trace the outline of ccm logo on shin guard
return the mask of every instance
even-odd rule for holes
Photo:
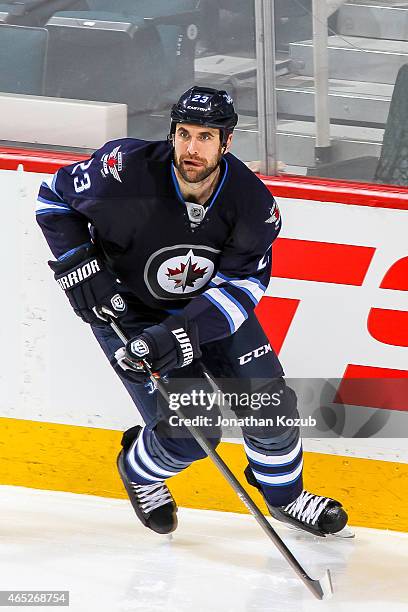
[[[272,351],[272,349],[269,343],[257,348],[249,353],[245,354],[238,358],[240,365],[244,365],[248,363],[254,359],[258,358]]]
[[[71,288],[99,272],[100,268],[97,259],[93,259],[82,266],[77,268],[66,275],[56,280],[63,290],[67,290]]]
[[[172,333],[175,337],[178,342],[183,354],[183,364],[179,367],[183,367],[189,364],[193,361],[194,354],[191,342],[187,334],[183,328],[178,328],[180,329],[172,330]]]

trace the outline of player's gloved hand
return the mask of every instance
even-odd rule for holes
[[[59,285],[65,292],[76,314],[87,323],[100,325],[107,322],[104,313],[112,317],[117,318],[125,315],[127,311],[127,305],[118,292],[117,283],[112,273],[108,270],[99,256],[94,246],[89,246],[80,249],[70,256],[62,260],[47,262],[54,272],[54,276]]]
[[[198,335],[198,331],[195,324],[187,321],[181,316],[170,316],[161,323],[144,329],[142,333],[128,341],[124,351],[117,351],[116,357],[117,363],[122,370],[126,372],[126,377],[138,382],[146,382],[146,374],[140,361],[145,359],[153,371],[161,376],[174,369],[184,367],[190,364],[193,360],[201,357]]]

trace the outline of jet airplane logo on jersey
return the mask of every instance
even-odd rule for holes
[[[270,209],[268,214],[272,215],[264,222],[267,223],[274,223],[276,228],[278,227],[280,220],[280,211],[275,201],[273,205]]]
[[[161,249],[152,254],[145,266],[144,277],[146,285],[150,292],[155,298],[169,300],[188,299],[201,293],[214,275],[215,270],[219,255],[219,250],[203,245],[181,244]]]
[[[122,152],[119,151],[120,145],[116,147],[109,153],[104,154],[101,159],[103,167],[101,171],[102,175],[106,178],[110,173],[118,182],[122,182],[119,173],[122,169],[123,165],[123,157]]]
[[[181,288],[184,292],[187,287],[194,287],[196,281],[204,277],[208,267],[200,268],[197,262],[192,262],[192,256],[193,252],[191,251],[186,263],[181,262],[179,267],[175,269],[169,268],[167,274],[168,278],[174,281],[176,289]]]

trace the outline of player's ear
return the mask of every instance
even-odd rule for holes
[[[226,144],[224,145],[223,150],[223,154],[227,153],[230,150],[232,139],[233,134],[231,133],[230,133],[227,138]]]

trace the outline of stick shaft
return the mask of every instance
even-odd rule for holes
[[[213,462],[221,473],[231,486],[238,497],[247,508],[267,535],[273,542],[299,577],[313,594],[317,599],[322,599],[324,595],[323,589],[319,580],[312,579],[270,524],[252,499],[220,456],[216,451],[209,443],[198,428],[192,425],[188,425],[184,421],[184,425],[188,430],[192,436]],[[166,402],[170,402],[169,395],[162,382],[154,377],[153,373],[148,363],[144,359],[143,361],[146,371],[159,392]],[[126,344],[128,339],[121,327],[115,320],[111,319],[110,324],[112,328],[121,340]],[[179,417],[183,420],[187,419],[180,408],[178,410]]]

